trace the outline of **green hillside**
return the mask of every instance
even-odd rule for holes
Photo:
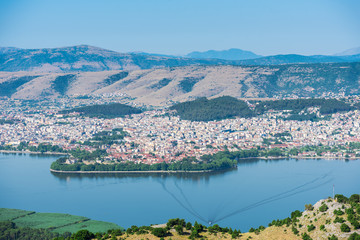
[[[196,100],[180,103],[172,106],[169,110],[176,110],[177,113],[182,119],[194,121],[206,121],[219,120],[228,118],[239,117],[250,117],[254,115],[245,102],[229,96],[221,97],[209,100],[205,98],[200,98]]]

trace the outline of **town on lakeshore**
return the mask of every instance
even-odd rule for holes
[[[322,119],[319,108],[313,107],[308,108],[309,114],[315,114],[321,117],[314,121],[305,121],[289,120],[283,117],[289,115],[287,110],[281,111],[269,110],[260,115],[245,118],[241,117],[234,117],[227,119],[208,121],[195,121],[185,120],[176,114],[176,110],[165,108],[149,110],[136,114],[113,118],[89,117],[76,112],[66,113],[60,110],[74,108],[82,104],[81,100],[69,98],[41,102],[3,98],[0,101],[1,106],[0,149],[4,151],[71,153],[64,164],[74,164],[80,160],[70,152],[90,153],[101,152],[100,154],[81,158],[83,164],[108,164],[126,162],[140,163],[150,165],[164,162],[168,163],[181,161],[185,158],[192,157],[198,160],[205,155],[212,155],[222,151],[236,151],[253,149],[267,151],[266,157],[292,156],[297,157],[350,158],[358,157],[360,153],[360,111],[356,109],[330,114]],[[96,104],[108,103],[108,97],[96,97]],[[356,97],[348,97],[347,102],[356,103],[360,100]],[[249,107],[254,108],[255,103],[246,102]]]

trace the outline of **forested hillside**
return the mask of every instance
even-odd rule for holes
[[[137,114],[142,112],[142,110],[123,104],[117,103],[113,103],[111,104],[93,105],[76,108],[68,110],[64,110],[60,113],[68,114],[69,113],[75,112],[80,113],[86,116],[97,117],[108,117],[112,118],[117,117],[122,117],[126,115]]]
[[[229,96],[221,97],[209,100],[205,98],[200,98],[196,100],[177,104],[170,107],[170,110],[176,110],[177,114],[179,114],[182,119],[196,121],[205,121],[218,120],[235,117],[250,117],[254,115],[245,102]]]

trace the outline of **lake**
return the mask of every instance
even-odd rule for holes
[[[197,174],[117,174],[105,175],[101,174],[83,175],[76,175],[54,174],[49,171],[50,164],[59,156],[44,155],[12,154],[0,153],[0,207],[9,208],[15,208],[40,212],[49,212],[66,213],[88,217],[95,220],[113,222],[126,228],[132,225],[140,226],[167,222],[170,218],[183,218],[188,221],[206,224],[210,221],[224,227],[230,227],[246,231],[251,227],[265,226],[274,219],[282,219],[288,217],[293,210],[304,210],[304,205],[309,203],[313,204],[317,201],[333,195],[333,184],[337,193],[349,196],[355,193],[360,193],[360,160],[317,160],[313,159],[301,160],[290,159],[284,160],[244,160],[239,164],[237,169],[225,172]]]

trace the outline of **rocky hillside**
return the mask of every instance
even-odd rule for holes
[[[331,198],[321,200],[312,206],[310,203],[304,207],[308,208],[304,212],[296,211],[291,214],[290,218],[282,220],[276,220],[272,222],[268,228],[259,227],[258,229],[252,229],[243,235],[244,239],[249,239],[250,236],[253,239],[292,239],[317,240],[324,239],[337,240],[354,239],[352,240],[360,239],[360,227],[359,220],[360,218],[359,195],[354,194],[357,198],[355,202],[342,201],[342,194],[336,201]],[[357,236],[357,238],[352,238],[349,236]]]
[[[289,96],[310,97],[338,96],[356,94],[360,94],[360,63],[335,63],[331,64],[299,64],[272,66],[193,66],[170,68],[127,71],[111,71],[74,73],[0,72],[0,97],[9,97],[23,99],[37,99],[61,97],[75,97],[81,95],[115,94],[124,96],[136,103],[159,106],[190,100],[200,97],[207,97],[232,96],[238,98],[269,98]]]

